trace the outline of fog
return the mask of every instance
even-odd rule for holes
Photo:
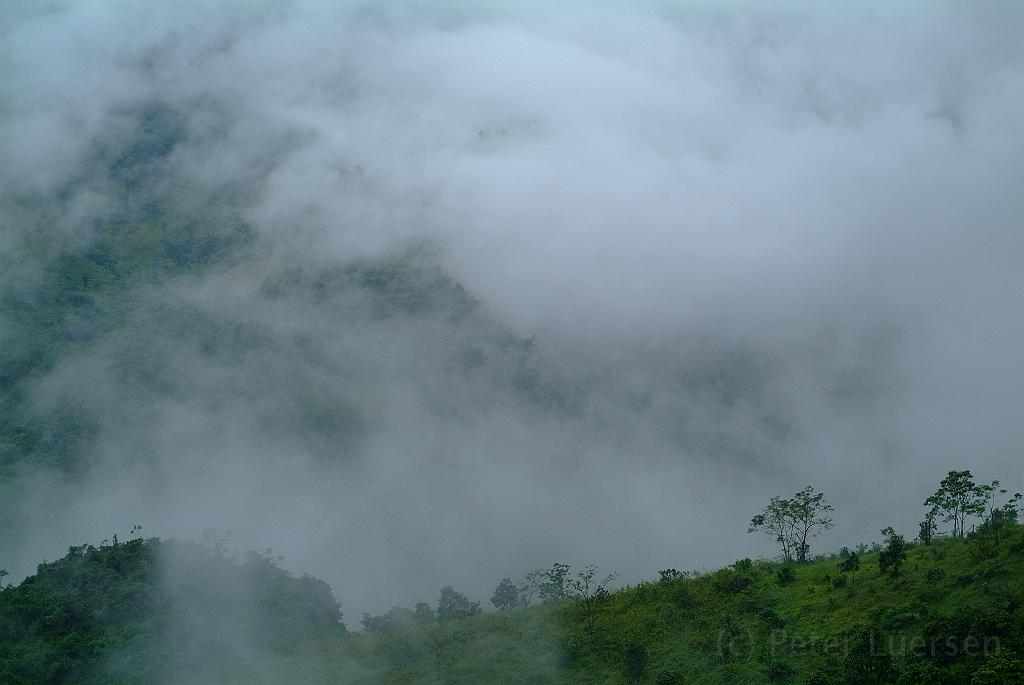
[[[774,555],[770,540],[746,536],[747,523],[769,498],[813,483],[835,506],[836,528],[815,541],[812,552],[872,540],[886,524],[913,535],[926,497],[951,467],[1020,488],[1024,327],[1024,193],[1024,9],[1004,2],[861,2],[827,10],[800,3],[474,3],[180,2],[6,3],[0,11],[0,227],[4,288],[30,290],[48,256],[90,245],[104,225],[156,201],[200,226],[244,226],[246,246],[215,265],[131,288],[122,325],[63,356],[27,388],[31,410],[42,415],[69,404],[96,420],[87,466],[73,477],[45,468],[20,468],[6,490],[5,565],[20,576],[79,541],[97,542],[142,521],[147,535],[198,539],[206,529],[228,531],[239,548],[274,548],[288,568],[329,582],[352,626],[360,612],[429,601],[448,583],[485,603],[498,580],[558,561],[617,571],[628,584],[667,568],[712,568],[742,557]],[[96,161],[153,125],[173,140],[128,186]],[[415,292],[380,292],[366,268],[396,265]],[[46,255],[22,247],[32,230],[50,234]],[[26,220],[24,197],[51,208]]]

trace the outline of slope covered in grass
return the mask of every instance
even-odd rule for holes
[[[864,552],[857,573],[839,573],[837,556],[826,556],[792,568],[775,562],[742,560],[716,572],[691,574],[665,571],[661,579],[618,590],[590,604],[569,599],[440,621],[432,611],[395,610],[365,622],[373,628],[357,633],[346,633],[330,588],[313,578],[292,578],[264,554],[231,559],[217,550],[194,545],[138,540],[114,546],[72,548],[64,560],[40,566],[38,574],[0,593],[0,676],[9,683],[311,682],[336,683],[878,683],[969,683],[980,685],[1020,682],[1024,641],[1024,527],[1014,527],[997,542],[981,533],[964,540],[943,539],[912,547],[898,576],[879,572],[877,551]]]
[[[997,544],[981,534],[966,540],[943,539],[912,547],[898,577],[878,570],[878,551],[864,553],[859,572],[840,574],[838,557],[828,556],[793,568],[791,581],[779,563],[743,560],[726,569],[699,575],[665,573],[663,579],[614,592],[591,612],[580,602],[513,609],[450,624],[404,625],[352,638],[347,648],[380,670],[378,683],[450,682],[705,683],[1017,683],[1021,677],[1024,622],[1024,530],[1017,528]]]

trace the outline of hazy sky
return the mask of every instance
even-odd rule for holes
[[[101,464],[51,511],[58,484],[49,473],[25,477],[25,512],[35,531],[15,552],[20,572],[74,544],[143,522],[149,535],[196,537],[206,528],[234,531],[238,546],[280,551],[287,567],[327,579],[354,625],[358,611],[433,600],[446,583],[485,601],[497,580],[557,561],[599,564],[633,582],[666,567],[714,566],[772,552],[770,541],[746,537],[746,523],[770,496],[814,483],[836,504],[837,528],[820,542],[819,550],[870,539],[886,524],[913,536],[923,500],[951,467],[1021,488],[1024,260],[1024,10],[1014,2],[857,2],[827,11],[807,3],[593,2],[538,3],[110,2],[5,3],[0,12],[0,181],[8,195],[48,194],[73,186],[57,225],[69,248],[89,243],[95,223],[119,210],[108,184],[81,179],[96,148],[136,131],[140,111],[157,106],[174,113],[185,133],[151,182],[190,210],[237,211],[259,236],[251,262],[136,293],[132,326],[57,367],[34,391],[40,408],[71,397],[101,417]],[[376,320],[359,297],[325,307],[296,296],[270,301],[260,289],[266,278],[299,264],[312,271],[402,252],[413,244],[429,244],[430,259],[481,301],[481,312],[457,325],[438,316]],[[580,400],[570,411],[542,410],[517,396],[508,366],[516,362],[490,338],[501,325],[534,342],[540,375]],[[363,435],[347,460],[324,462],[301,422],[308,407],[341,399],[359,408]],[[201,354],[209,321],[239,327],[259,340],[241,354]],[[445,364],[459,344],[480,339],[490,361],[477,375],[453,374]],[[118,365],[142,357],[160,382],[135,388],[119,374]]]

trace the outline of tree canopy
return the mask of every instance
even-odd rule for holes
[[[761,532],[773,537],[780,546],[783,558],[788,561],[795,560],[802,563],[807,561],[810,547],[809,540],[821,531],[834,527],[834,523],[830,515],[834,508],[826,501],[823,493],[817,492],[809,485],[788,498],[773,496],[763,511],[752,518],[747,532]]]

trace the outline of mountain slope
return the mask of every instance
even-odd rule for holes
[[[783,567],[776,563],[744,560],[719,571],[694,575],[663,572],[663,579],[614,592],[590,611],[582,601],[493,613],[453,624],[403,625],[351,638],[349,647],[383,671],[376,683],[458,682],[695,683],[899,683],[903,684],[1016,683],[1024,668],[1024,528],[1017,528],[997,545],[980,535],[964,541],[946,539],[913,547],[898,578],[879,572],[877,551],[863,554],[859,573],[840,574],[837,557],[827,557],[793,568],[793,580],[780,580]]]

